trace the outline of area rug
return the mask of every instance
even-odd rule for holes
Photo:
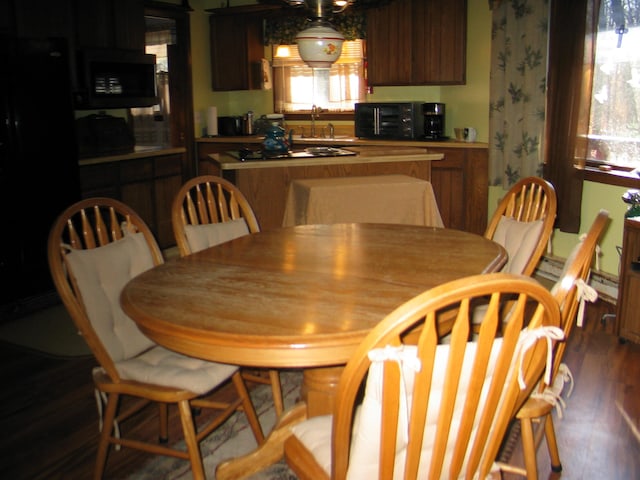
[[[39,310],[29,315],[0,324],[0,341],[5,342],[26,350],[54,357],[75,357],[92,355],[84,340],[78,333],[64,306],[62,304]]]
[[[250,452],[256,448],[257,444],[243,414],[237,412],[201,443],[201,449],[205,473],[208,479],[215,480],[215,468],[221,461],[240,456]],[[190,464],[184,460],[167,457],[157,456],[145,463],[138,471],[126,478],[130,480],[188,480],[192,479]],[[269,433],[275,423],[275,416],[270,385],[260,385],[252,390],[251,395],[265,435]],[[291,407],[298,401],[302,376],[301,371],[284,371],[280,374],[285,409]],[[283,460],[282,461],[252,476],[250,480],[296,480],[297,478]],[[184,448],[184,444],[180,442],[179,446]]]
[[[215,468],[221,461],[243,455],[255,449],[257,444],[243,414],[237,412],[201,444],[205,473],[208,479],[215,480]],[[158,456],[147,462],[136,472],[129,476],[126,480],[192,480],[190,464],[186,461],[169,457]],[[262,385],[252,390],[251,394],[263,431],[267,434],[276,422],[270,386]],[[301,371],[283,371],[281,378],[285,409],[294,405],[298,401],[302,375]],[[252,476],[248,480],[297,480],[297,476],[291,471],[284,460]],[[498,460],[507,464],[520,439],[519,422],[515,421],[510,427],[505,438]],[[179,446],[184,447],[182,441]]]

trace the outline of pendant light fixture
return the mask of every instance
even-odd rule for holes
[[[336,30],[326,19],[330,12],[337,13],[342,12],[353,0],[289,0],[290,4],[303,5],[311,11],[307,27],[295,36],[301,58],[309,67],[329,69],[334,62],[340,57],[344,40],[344,36]]]

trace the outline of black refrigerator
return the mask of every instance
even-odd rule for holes
[[[68,206],[80,199],[79,171],[72,97],[69,50],[66,40],[57,38],[29,39],[0,36],[0,111],[2,122],[0,126],[0,260],[0,312],[6,319],[8,310],[14,314],[40,302],[52,303],[56,298],[47,263],[47,237],[55,218]]]

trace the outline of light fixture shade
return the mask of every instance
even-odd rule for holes
[[[331,27],[329,23],[319,20],[312,20],[311,26],[299,32],[296,36],[296,40],[300,56],[307,65],[313,68],[330,68],[333,63],[340,57],[344,40],[344,36]]]

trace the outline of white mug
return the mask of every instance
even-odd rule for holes
[[[476,141],[477,133],[476,129],[471,127],[465,127],[464,130],[464,140],[467,142],[474,142]]]

